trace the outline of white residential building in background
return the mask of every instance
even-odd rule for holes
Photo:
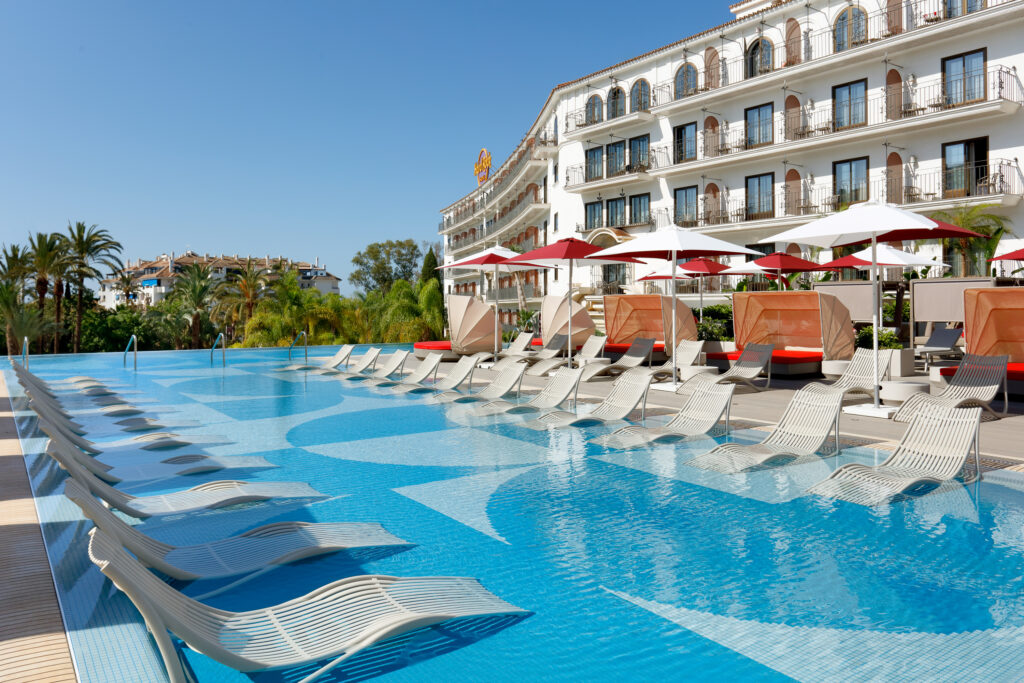
[[[210,267],[215,278],[221,280],[242,269],[248,260],[269,271],[279,265],[298,271],[300,288],[305,289],[316,289],[322,294],[339,293],[339,278],[329,273],[317,258],[313,263],[292,261],[281,256],[273,258],[268,255],[263,257],[225,255],[197,254],[191,250],[178,255],[173,252],[148,260],[129,261],[123,272],[131,275],[135,287],[134,302],[147,307],[160,302],[170,293],[174,280],[185,266],[200,263]],[[105,308],[112,309],[125,302],[124,295],[119,286],[119,274],[101,281],[98,296],[100,305]]]
[[[734,20],[554,88],[514,153],[476,189],[440,211],[445,263],[498,243],[526,250],[569,236],[607,247],[642,232],[674,224],[767,252],[778,250],[826,261],[832,253],[816,254],[793,244],[759,244],[759,240],[856,202],[875,198],[927,214],[964,205],[992,204],[1024,236],[1024,185],[1019,160],[1024,154],[1024,86],[1024,0],[820,1],[745,0],[731,6]],[[639,265],[575,269],[573,287],[591,296],[619,292],[643,274]],[[535,309],[544,293],[564,294],[568,284],[565,270],[526,273],[525,293]],[[445,271],[445,292],[482,294],[480,274]],[[515,281],[502,276],[496,291],[504,322],[511,323],[518,307]],[[1017,239],[1003,239],[999,253],[1023,246]],[[943,256],[940,245],[922,247],[928,255]]]

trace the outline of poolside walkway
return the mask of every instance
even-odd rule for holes
[[[0,549],[0,603],[2,610],[0,621],[0,681],[6,683],[76,681],[76,676],[45,550],[4,377],[0,373]]]

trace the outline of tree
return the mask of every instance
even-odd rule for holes
[[[17,353],[17,346],[14,328],[14,322],[21,310],[20,294],[16,284],[10,280],[0,280],[0,314],[4,322],[7,352],[8,356],[14,357]]]
[[[1001,235],[1009,230],[1011,219],[988,211],[996,206],[992,204],[982,204],[973,206],[962,205],[951,211],[941,211],[933,213],[931,217],[937,220],[941,220],[978,233],[989,238],[996,238],[994,244],[986,244],[985,248],[990,248],[993,253]],[[973,270],[970,265],[970,260],[975,254],[971,238],[953,238],[944,241],[944,246],[950,251],[959,252],[963,275],[970,275]]]
[[[183,305],[184,313],[191,319],[192,349],[201,349],[202,316],[209,311],[221,289],[213,277],[211,267],[198,262],[186,266],[175,280],[170,296]]]
[[[116,285],[118,292],[122,294],[124,304],[129,306],[133,305],[132,300],[133,296],[137,293],[139,287],[134,278],[129,272],[121,272],[117,274]]]
[[[75,316],[73,338],[73,352],[78,353],[80,349],[81,332],[84,304],[85,280],[89,278],[99,279],[103,275],[97,266],[103,266],[110,272],[120,271],[123,267],[118,257],[123,247],[118,241],[114,240],[108,231],[95,225],[87,226],[82,222],[77,222],[73,225],[68,224],[67,242],[71,265],[69,271],[76,289]]]
[[[441,286],[441,280],[440,271],[437,270],[438,262],[435,254],[432,248],[428,248],[424,256],[421,270],[419,278],[419,283],[424,283],[430,279],[435,279]]]
[[[411,281],[416,276],[416,269],[421,257],[420,247],[411,239],[399,241],[391,240],[369,244],[365,250],[359,252],[351,259],[355,268],[348,278],[349,282],[356,287],[366,292],[378,289],[386,293],[397,280]]]
[[[225,322],[229,324],[240,323],[243,329],[248,320],[252,318],[254,309],[267,292],[268,272],[249,257],[240,272],[232,274],[224,291],[224,295],[218,303],[217,310],[222,315]]]
[[[17,298],[20,305],[24,300],[24,292],[27,278],[31,273],[31,254],[20,245],[19,244],[5,245],[0,253],[0,280],[11,282],[17,288]]]
[[[45,299],[50,287],[51,278],[58,273],[62,273],[65,267],[66,252],[62,249],[62,237],[56,233],[47,233],[39,232],[34,235],[29,235],[30,255],[29,269],[35,279],[35,289],[37,300],[37,307],[41,321],[44,315]],[[43,352],[43,340],[40,336],[39,353]]]

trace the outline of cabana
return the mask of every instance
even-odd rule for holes
[[[988,356],[1005,355],[1009,356],[1008,372],[1009,392],[1015,394],[1024,394],[1024,287],[999,287],[1001,288],[968,289],[963,291],[964,331],[964,341],[968,353]],[[957,370],[956,365],[939,369],[941,377],[951,378]]]
[[[617,295],[604,297],[604,310],[607,341],[605,348],[606,353],[620,354],[625,352],[633,341],[639,338],[652,338],[656,340],[654,352],[669,355],[680,340],[697,340],[697,327],[692,311],[683,301],[676,299],[676,341],[667,345],[665,341],[672,333],[672,297],[656,295]]]
[[[568,303],[565,297],[560,296],[548,295],[542,301],[540,312],[542,338],[539,343],[546,346],[554,335],[561,334],[566,336],[569,332]],[[583,344],[596,330],[596,325],[586,309],[578,302],[572,300],[572,340],[571,347],[576,348]]]
[[[450,329],[450,341],[427,341],[414,343],[415,356],[422,359],[432,352],[443,353],[443,360],[455,360],[462,355],[470,355],[480,352],[493,352],[494,345],[495,315],[493,309],[474,297],[461,295],[449,295],[447,299],[447,307]]]
[[[820,372],[822,360],[843,360],[852,358],[855,347],[855,334],[849,311],[835,296],[815,291],[795,291],[791,292],[738,292],[733,295],[733,310],[736,350],[731,352],[707,352],[707,363],[726,370],[739,356],[746,344],[771,344],[774,348],[772,359],[773,374],[794,375]]]

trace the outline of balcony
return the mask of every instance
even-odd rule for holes
[[[664,220],[658,220],[663,217],[656,212],[647,212],[634,217],[631,216],[628,220],[609,220],[606,216],[596,223],[589,225],[577,224],[576,230],[580,233],[587,233],[604,228],[621,230],[640,229],[651,231],[663,225],[667,225],[669,221],[665,218]]]
[[[600,134],[614,128],[618,128],[650,121],[656,118],[649,108],[642,109],[607,118],[603,116],[592,116],[593,112],[588,112],[586,108],[581,108],[567,113],[565,121],[565,136],[570,139],[578,139],[585,136]]]
[[[1024,180],[1017,162],[1007,160],[993,160],[988,162],[951,169],[934,168],[922,171],[902,169],[898,173],[881,173],[882,177],[866,184],[837,192],[830,179],[813,185],[803,183],[774,192],[772,196],[759,202],[748,202],[745,197],[729,198],[721,196],[701,195],[695,204],[677,208],[670,221],[680,227],[725,227],[766,221],[799,224],[818,216],[830,214],[843,209],[853,202],[875,198],[916,211],[927,212],[947,209],[964,204],[990,204],[1016,206],[1024,192]],[[667,215],[668,209],[661,209],[662,215]]]
[[[837,107],[832,99],[785,112],[776,112],[770,120],[752,129],[741,122],[723,125],[718,131],[698,130],[696,140],[688,140],[685,145],[665,145],[652,148],[650,155],[650,175],[659,176],[684,172],[697,163],[702,167],[727,163],[740,157],[753,159],[814,146],[819,139],[851,139],[877,135],[883,132],[929,127],[975,119],[979,116],[1015,113],[1024,103],[1024,89],[1013,70],[1000,66],[992,66],[951,85],[937,77],[897,85]]]
[[[517,287],[513,286],[511,287],[499,287],[497,290],[497,302],[518,302],[519,296]],[[528,300],[541,297],[542,295],[540,287],[531,283],[525,283],[522,285],[524,298]],[[487,301],[491,303],[495,303],[495,290],[492,289],[487,296]]]
[[[651,166],[650,154],[644,154],[637,161],[629,163],[620,163],[612,165],[606,163],[602,165],[584,163],[568,167],[565,172],[565,186],[568,191],[585,191],[601,189],[607,187],[616,187],[648,179],[647,173]]]
[[[840,33],[838,38],[832,27],[804,33],[793,39],[779,41],[777,28],[765,35],[778,42],[759,59],[750,60],[744,55],[716,59],[714,63],[704,64],[702,55],[694,53],[685,61],[695,66],[691,75],[678,81],[674,78],[654,85],[652,95],[652,110],[660,115],[688,105],[686,101],[725,87],[760,79],[775,74],[783,74],[801,66],[808,68],[815,62],[866,46],[878,44],[884,50],[887,44],[909,34],[951,22],[975,19],[1000,7],[1020,2],[1022,0],[987,0],[977,3],[979,8],[965,12],[963,6],[958,4],[956,11],[947,11],[953,4],[943,0],[907,0],[867,14],[865,20],[850,23],[848,31]]]
[[[473,245],[483,249],[483,243],[489,241],[500,242],[499,234],[521,221],[525,223],[545,215],[550,209],[550,204],[540,201],[540,192],[529,192],[512,209],[502,216],[487,222],[486,226],[474,228],[470,235],[462,239],[452,238],[449,249],[454,252],[467,249]]]

